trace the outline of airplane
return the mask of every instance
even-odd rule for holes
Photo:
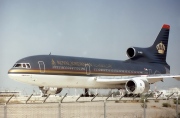
[[[167,64],[166,59],[170,26],[164,23],[155,41],[152,46],[145,48],[135,47],[131,47],[127,49],[126,54],[130,58],[124,61],[116,60],[101,59],[78,57],[67,56],[47,55],[39,55],[31,56],[23,58],[16,62],[12,68],[8,72],[8,76],[12,79],[21,82],[27,83],[33,85],[38,86],[44,95],[51,94],[57,94],[61,92],[63,88],[85,88],[85,94],[89,88],[96,89],[123,89],[132,94],[139,94],[147,92],[150,88],[150,84],[152,84],[158,81],[163,81],[163,78],[167,78],[171,77],[176,79],[180,79],[180,75],[170,75],[170,66]]]

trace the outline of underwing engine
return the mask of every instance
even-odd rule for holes
[[[148,92],[148,91],[150,88],[150,86],[147,80],[148,79],[143,79],[140,77],[138,78],[134,78],[126,82],[125,87],[127,92],[130,93],[135,94],[139,94],[143,93]]]
[[[48,87],[39,87],[39,88],[44,95],[48,95],[49,94],[54,95],[60,93],[62,90],[62,88]]]

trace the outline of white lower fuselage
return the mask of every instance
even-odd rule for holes
[[[58,75],[34,74],[8,74],[10,78],[15,80],[21,82],[33,85],[40,86],[52,87],[63,88],[96,88],[109,89],[120,88],[124,88],[124,86],[117,84],[100,83],[96,81],[96,77],[84,76],[74,76],[62,75]]]

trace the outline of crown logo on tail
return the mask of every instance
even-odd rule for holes
[[[161,40],[161,44],[160,42],[156,47],[158,51],[159,54],[164,54],[165,48],[164,44],[163,44]]]

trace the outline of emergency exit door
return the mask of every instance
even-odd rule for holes
[[[43,61],[38,61],[40,72],[41,73],[45,73],[45,65]]]

